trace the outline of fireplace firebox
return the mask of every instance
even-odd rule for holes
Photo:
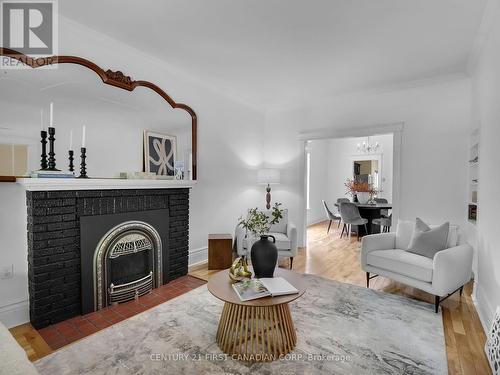
[[[81,242],[82,300],[82,306],[83,312],[96,311],[110,305],[119,303],[138,298],[163,284],[163,273],[168,271],[168,232],[169,210],[152,210],[148,211],[120,214],[91,216],[82,218],[80,223],[82,236]]]
[[[93,269],[94,281],[94,309],[98,310],[111,304],[115,304],[137,298],[149,292],[162,284],[162,242],[158,231],[152,226],[145,222],[137,221],[129,221],[120,224],[111,229],[99,242],[95,249]]]

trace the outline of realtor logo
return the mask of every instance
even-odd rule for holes
[[[1,34],[2,47],[12,49],[29,56],[38,57],[57,55],[57,5],[56,1],[43,0],[37,1],[6,0],[1,2]]]

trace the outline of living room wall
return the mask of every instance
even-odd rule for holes
[[[490,1],[485,10],[485,18],[478,36],[481,42],[476,54],[472,68],[472,124],[474,128],[480,127],[479,178],[478,200],[479,204],[477,226],[478,271],[474,295],[477,309],[485,330],[489,330],[492,318],[496,309],[500,304],[500,239],[498,235],[498,213],[500,209],[499,189],[500,183],[500,176],[498,172],[498,166],[500,162],[500,155],[498,144],[500,137],[500,113],[499,108],[500,92],[500,7],[497,1]]]
[[[86,57],[105,69],[120,70],[135,79],[149,80],[156,83],[177,101],[188,104],[196,111],[199,122],[198,134],[199,166],[198,185],[193,188],[190,195],[190,264],[205,260],[207,256],[207,233],[233,232],[238,217],[249,207],[255,206],[263,200],[264,194],[260,186],[256,185],[256,169],[262,162],[263,147],[262,135],[265,118],[264,114],[233,99],[173,68],[165,62],[144,54],[121,42],[87,28],[61,16],[59,21],[60,33],[60,54]],[[10,326],[28,321],[27,288],[27,251],[25,193],[22,187],[12,184],[0,184],[0,214],[2,246],[0,250],[0,266],[14,265],[14,278],[1,280],[0,287],[0,320]],[[109,149],[93,149],[90,156],[95,159],[109,158]],[[128,146],[123,140],[117,147],[123,151]],[[10,142],[7,134],[0,133],[3,141]]]
[[[419,82],[399,87],[341,96],[323,100],[297,108],[278,110],[267,113],[266,125],[265,161],[282,170],[282,184],[275,187],[273,197],[289,206],[291,218],[300,228],[305,220],[300,200],[304,193],[304,183],[300,177],[300,171],[303,167],[302,144],[298,140],[299,133],[320,129],[362,127],[403,122],[401,153],[401,187],[400,218],[415,219],[416,215],[435,224],[447,220],[457,224],[464,224],[466,211],[467,149],[470,115],[470,80],[464,76],[452,76],[425,82]],[[301,237],[299,243],[305,243]]]

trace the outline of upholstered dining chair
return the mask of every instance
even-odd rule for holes
[[[388,203],[388,200],[384,198],[374,198],[375,203],[386,204]],[[387,209],[384,209],[380,210],[380,212],[383,217],[388,217],[389,215],[389,210]]]
[[[329,219],[329,224],[328,226],[327,233],[328,235],[332,222],[333,221],[338,220],[338,227],[340,227],[341,218],[340,215],[336,215],[330,210],[325,201],[326,200],[322,200],[322,203],[324,207],[327,218],[328,221]]]
[[[341,239],[345,230],[347,230],[347,234],[350,238],[351,234],[351,229],[352,225],[356,225],[358,228],[357,234],[357,238],[359,241],[359,226],[364,224],[365,229],[365,233],[369,234],[368,233],[367,226],[368,220],[360,216],[359,210],[356,204],[349,202],[341,202],[340,205],[340,214],[344,225],[342,230]]]
[[[390,232],[390,229],[392,225],[392,213],[390,216],[386,217],[377,218],[372,220],[372,225],[376,225],[380,226],[381,227],[381,231],[382,233],[386,233]],[[372,227],[372,235],[373,233],[373,226]]]
[[[340,203],[346,202],[348,203],[351,201],[347,198],[339,198],[337,199],[337,203],[340,207]]]

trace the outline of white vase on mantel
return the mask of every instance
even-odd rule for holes
[[[363,204],[367,204],[370,200],[370,193],[366,192],[357,192],[357,196],[359,203]]]

